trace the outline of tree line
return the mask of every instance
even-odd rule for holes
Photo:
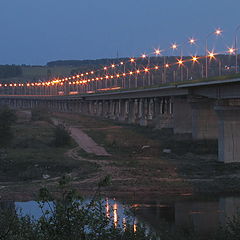
[[[0,78],[5,78],[18,77],[22,76],[22,70],[21,66],[11,65],[0,65]]]

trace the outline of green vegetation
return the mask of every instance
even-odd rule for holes
[[[13,137],[12,128],[11,130],[12,125],[16,120],[16,115],[14,111],[9,109],[9,108],[5,106],[0,109],[0,147],[5,147],[9,145]]]
[[[105,207],[101,200],[100,189],[109,183],[109,178],[102,179],[98,185],[98,189],[90,202],[86,203],[75,190],[70,187],[68,178],[64,177],[59,181],[61,196],[55,196],[49,192],[47,188],[42,188],[40,191],[40,198],[39,205],[42,210],[42,216],[38,219],[33,219],[29,216],[18,216],[14,211],[0,212],[0,239],[9,240],[91,240],[155,240],[156,238],[151,234],[147,234],[144,226],[138,225],[136,232],[130,222],[130,220],[126,222],[125,230],[119,226],[117,228],[114,224],[113,218],[106,216]],[[48,206],[50,210],[44,210],[44,206]]]
[[[71,137],[69,132],[64,125],[59,124],[55,129],[54,134],[54,143],[56,147],[62,147],[70,144],[71,140]]]
[[[76,178],[83,178],[96,171],[98,167],[95,163],[91,163],[86,161],[82,161],[72,158],[71,154],[66,154],[77,145],[70,139],[69,135],[62,135],[62,129],[61,131],[61,136],[60,140],[66,144],[63,146],[56,146],[56,139],[59,135],[59,130],[57,129],[51,124],[45,121],[32,121],[30,122],[17,122],[12,127],[13,138],[10,144],[1,149],[0,154],[0,182],[38,180],[58,177],[67,173],[71,174]]]
[[[117,168],[122,180],[114,181],[112,189],[120,189],[124,186],[139,188],[148,190],[150,186],[152,191],[168,194],[168,192],[176,192],[176,194],[182,194],[183,192],[208,193],[235,193],[240,191],[238,185],[240,182],[240,163],[225,164],[217,161],[217,140],[199,141],[195,141],[191,140],[189,135],[174,135],[169,129],[159,130],[148,127],[142,127],[134,125],[121,124],[110,120],[105,120],[95,117],[84,116],[75,114],[62,114],[64,121],[75,125],[79,124],[85,131],[90,136],[99,144],[103,146],[112,156],[108,158],[102,158],[107,166]],[[88,159],[99,159],[80,150],[78,153],[81,157]],[[170,149],[170,153],[164,153],[163,149]],[[61,113],[56,115],[61,118]]]
[[[101,190],[107,187],[111,184],[109,176],[102,179],[98,184],[98,188],[90,201],[87,201],[71,186],[69,177],[64,176],[60,179],[59,184],[58,194],[55,194],[45,187],[40,189],[39,194],[39,207],[43,214],[37,219],[28,215],[18,214],[13,208],[4,209],[0,209],[0,239],[7,240],[155,240],[159,239],[164,240],[201,240],[205,239],[212,240],[237,240],[240,236],[240,214],[238,213],[231,219],[228,220],[225,226],[220,225],[217,231],[207,238],[194,231],[193,227],[188,226],[172,228],[169,224],[162,223],[157,234],[150,230],[140,223],[134,226],[133,223],[134,218],[129,210],[125,225],[115,224],[113,216],[106,216],[106,207],[101,195]]]
[[[12,78],[13,77],[18,77],[22,76],[22,68],[20,66],[12,65],[1,65],[0,68],[0,79]]]
[[[31,115],[32,121],[48,121],[49,119],[49,113],[47,109],[45,108],[33,108],[31,111]]]

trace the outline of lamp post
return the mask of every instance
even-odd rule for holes
[[[155,49],[154,52],[156,57],[159,58],[161,56],[162,50],[161,51],[158,47],[158,49]],[[154,76],[154,75],[152,75],[153,81],[152,81],[154,85],[155,83],[154,79],[155,81]],[[161,81],[163,81],[163,75],[161,75]],[[157,63],[158,65],[158,60]]]
[[[238,46],[237,41],[238,43],[237,39],[238,41],[237,36],[237,34],[240,29],[240,25],[236,28],[235,33],[235,70],[237,74],[238,72]]]
[[[205,76],[207,79],[208,75],[208,54],[209,56],[208,47],[208,42],[207,42],[210,36],[214,34],[217,36],[221,35],[222,34],[222,30],[219,28],[214,31],[208,34],[206,38],[205,39],[205,57],[206,63],[205,67],[206,67],[205,72]]]

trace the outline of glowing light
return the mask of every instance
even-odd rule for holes
[[[128,74],[132,75],[134,73],[132,71]]]
[[[175,50],[177,49],[178,45],[175,43],[174,42],[171,46],[172,49]]]
[[[137,70],[136,73],[139,74],[140,72],[140,70]]]
[[[127,226],[126,223],[126,219],[124,217],[122,223],[124,231],[126,231]]]
[[[145,58],[148,56],[146,54],[141,54],[143,55],[140,57]]]
[[[169,64],[165,64],[165,68],[169,68]]]
[[[107,70],[107,67],[104,67],[104,70]]]
[[[159,49],[155,49],[155,53],[156,55],[160,55],[161,54],[161,50]]]
[[[147,68],[144,69],[145,72],[149,72],[149,69]]]
[[[235,49],[233,48],[228,48],[228,53],[230,54],[234,54],[235,53]]]
[[[189,41],[190,44],[192,45],[196,43],[196,39],[192,38],[190,38]]]
[[[137,230],[137,225],[136,221],[134,221],[133,230],[134,234]]]
[[[192,59],[193,62],[197,62],[198,60],[199,59],[195,56],[193,56]]]
[[[119,78],[120,76],[121,75],[117,74],[116,77]]]
[[[113,213],[114,217],[113,215],[114,219],[113,218],[114,221],[114,226],[117,227],[118,223],[118,214],[117,213],[118,207],[117,203],[114,203],[113,209]]]
[[[111,67],[114,68],[115,68],[115,64],[112,64]]]
[[[94,74],[94,71],[91,71],[91,74]]]
[[[208,57],[211,59],[215,58],[215,54],[216,55],[212,50],[212,52],[208,52]]]
[[[159,68],[159,66],[155,66],[155,69],[158,70]]]
[[[120,65],[123,65],[124,63],[125,62],[120,62]]]
[[[110,209],[108,199],[106,199],[106,215],[109,219],[110,217]]]
[[[215,30],[215,34],[217,35],[221,35],[223,31],[219,28]]]
[[[131,57],[130,62],[134,63],[132,62],[135,62],[135,60],[136,59],[132,58]]]
[[[183,60],[182,59],[178,59],[178,62],[176,62],[180,65],[183,65]]]

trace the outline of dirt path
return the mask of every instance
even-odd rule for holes
[[[101,146],[100,146],[91,138],[79,128],[74,126],[69,126],[69,130],[72,137],[74,139],[81,149],[88,153],[93,154],[97,156],[112,156]],[[52,120],[55,126],[61,123],[62,123],[61,120],[53,118]]]
[[[98,160],[82,158],[83,157],[79,156],[78,152],[80,149],[80,147],[76,147],[68,151],[66,154],[70,157],[76,160],[81,161],[87,161],[92,163],[96,163],[100,168],[100,170],[95,172],[95,173],[88,177],[87,179],[79,181],[78,183],[83,184],[95,183],[95,186],[101,179],[101,178],[107,175],[111,175],[112,176],[112,180],[116,180],[116,179],[120,178],[121,173],[119,168],[112,166],[112,161],[108,159],[109,160]]]
[[[72,137],[85,152],[94,154],[97,156],[110,156],[110,154],[101,146],[100,146],[91,138],[80,129],[75,127],[71,127],[69,128]]]

